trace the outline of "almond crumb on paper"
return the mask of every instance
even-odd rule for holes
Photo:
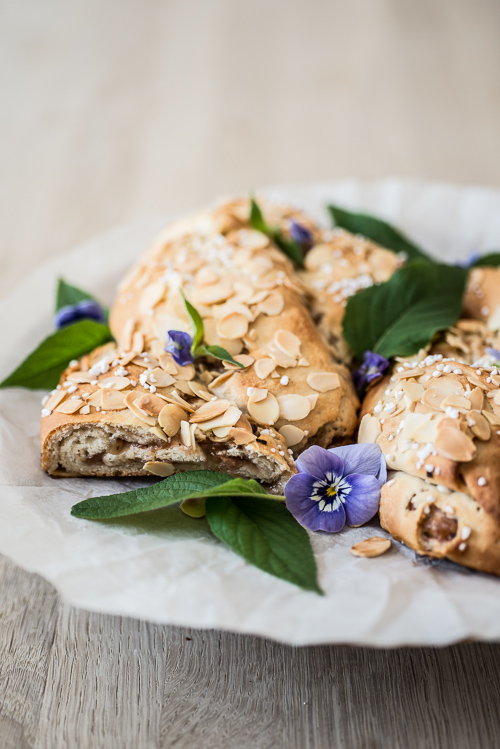
[[[350,550],[353,555],[360,557],[368,557],[366,558],[376,557],[381,555],[388,551],[391,546],[391,542],[389,539],[377,536],[375,536],[364,540],[353,546]]]

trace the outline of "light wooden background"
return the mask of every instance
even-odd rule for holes
[[[142,216],[187,211],[219,195],[277,182],[352,176],[369,178],[399,175],[500,186],[500,2],[489,0],[252,0],[0,0],[0,293],[11,289],[24,273],[47,258],[117,224]],[[0,558],[0,746],[4,749],[158,748],[199,749],[337,747],[357,749],[432,747],[487,749],[500,746],[500,645],[466,644],[444,649],[381,651],[333,647],[295,649],[251,637],[162,626],[79,611],[65,606],[47,583]]]

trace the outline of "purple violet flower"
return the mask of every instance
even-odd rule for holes
[[[302,225],[295,221],[291,219],[290,228],[290,234],[291,238],[303,248],[308,249],[312,246],[313,242],[313,236],[311,231]]]
[[[497,361],[500,361],[500,351],[496,349],[492,348],[485,348],[485,353],[489,356],[493,358]]]
[[[105,313],[102,307],[94,300],[88,299],[73,305],[64,306],[56,312],[54,319],[54,324],[56,329],[60,329],[82,320],[89,319],[99,323],[106,323],[106,318]]]
[[[383,374],[389,366],[389,361],[384,357],[376,353],[370,351],[366,351],[363,357],[363,361],[360,367],[352,371],[352,378],[358,394],[362,394],[366,387],[371,383],[381,378]]]
[[[463,268],[470,268],[482,255],[476,250],[471,250],[468,254],[464,259],[457,262],[456,265]]]
[[[193,362],[194,360],[191,350],[192,342],[192,337],[187,333],[182,331],[170,330],[168,333],[168,340],[164,351],[171,353],[176,363],[182,366]]]
[[[367,522],[377,513],[380,500],[380,488],[387,478],[386,464],[379,447],[374,444],[359,444],[335,448],[328,450],[318,446],[313,446],[305,450],[295,462],[299,472],[290,479],[285,486],[286,506],[300,524],[313,531],[339,532],[346,524],[357,527]]]

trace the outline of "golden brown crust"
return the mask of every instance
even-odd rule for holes
[[[500,576],[500,523],[483,509],[468,494],[452,491],[439,491],[436,486],[420,478],[398,471],[382,488],[380,510],[381,525],[396,539],[403,542],[418,553],[437,558],[446,558],[461,565]]]
[[[494,333],[500,331],[500,268],[481,267],[470,270],[464,301],[464,316],[485,322],[489,332]]]

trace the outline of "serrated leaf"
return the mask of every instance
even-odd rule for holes
[[[416,261],[407,265],[395,273],[387,282],[365,289],[348,300],[343,320],[343,335],[360,360],[365,351],[373,351],[387,358],[394,356],[411,356],[428,343],[437,332],[453,325],[460,315],[467,271],[458,267]]]
[[[272,226],[267,223],[259,206],[254,198],[251,198],[251,205],[249,219],[249,224],[256,230],[266,234],[278,247],[281,251],[300,267],[304,267],[303,252],[301,245],[293,240],[286,238],[279,228]]]
[[[194,351],[193,355],[196,357],[206,355],[208,355],[222,361],[226,361],[235,365],[239,368],[244,369],[243,365],[235,360],[229,353],[228,351],[221,347],[216,345],[210,346],[200,346]]]
[[[216,494],[220,496],[248,496],[267,493],[256,480],[234,479],[228,474],[215,471],[202,470],[200,471],[190,471],[172,475],[150,486],[127,492],[87,499],[73,506],[71,514],[76,517],[90,519],[108,519],[141,513],[169,506],[187,499],[203,498]]]
[[[425,260],[429,262],[434,262],[431,256],[406,237],[398,230],[387,222],[383,220],[368,214],[348,211],[335,205],[329,205],[328,209],[336,226],[343,228],[352,233],[361,235],[396,253],[404,252],[410,260]]]
[[[83,320],[66,327],[49,336],[0,384],[0,388],[15,387],[22,387],[32,389],[52,389],[58,384],[60,376],[71,360],[76,359],[108,341],[112,340],[112,336],[108,326],[89,320]]]
[[[469,268],[480,267],[496,267],[500,266],[500,252],[492,252],[479,257],[470,264]]]
[[[206,500],[206,514],[211,530],[224,543],[250,563],[262,570],[305,589],[323,594],[317,582],[317,569],[308,534],[304,528],[300,526],[283,504],[277,502],[273,503],[259,497],[245,498],[212,497]]]
[[[204,325],[202,317],[196,309],[187,299],[182,291],[181,291],[184,301],[185,307],[191,323],[192,331],[192,338],[193,340],[191,348],[193,354],[200,345],[204,336]]]

